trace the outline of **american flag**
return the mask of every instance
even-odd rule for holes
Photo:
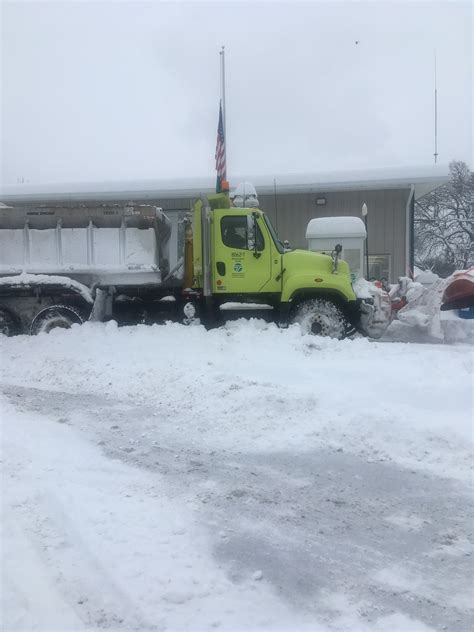
[[[217,177],[216,186],[216,192],[219,193],[222,191],[222,181],[226,179],[226,160],[225,141],[222,111],[222,102],[220,102],[219,111],[219,120],[218,124],[216,148],[215,156]]]

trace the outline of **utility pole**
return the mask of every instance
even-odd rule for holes
[[[366,203],[364,202],[362,206],[362,217],[363,215],[366,231],[365,249],[366,263],[366,270],[367,280],[371,280],[369,278],[369,263],[368,240],[368,208]]]
[[[434,54],[434,162],[436,165],[438,156],[437,141],[437,67],[436,48]]]

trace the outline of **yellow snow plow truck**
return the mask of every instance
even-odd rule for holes
[[[66,327],[86,321],[114,319],[120,324],[149,323],[176,320],[187,323],[200,321],[208,327],[236,317],[260,316],[282,325],[299,322],[304,332],[340,339],[357,331],[370,335],[375,308],[373,298],[356,298],[348,264],[340,258],[341,247],[336,242],[330,255],[288,248],[278,238],[269,217],[259,208],[255,189],[249,184],[238,186],[232,201],[226,192],[198,200],[173,230],[169,219],[161,209],[148,205],[106,208],[0,208],[0,331],[6,334],[49,332],[53,327]]]

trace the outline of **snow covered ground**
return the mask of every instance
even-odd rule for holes
[[[401,343],[413,334],[399,325],[380,343],[361,339],[340,342],[302,335],[296,326],[283,331],[259,321],[229,323],[225,328],[207,332],[201,327],[165,326],[117,328],[115,324],[88,324],[33,337],[0,338],[0,357],[2,444],[2,630],[156,630],[415,631],[472,629],[473,620],[472,401],[473,347],[468,344]]]

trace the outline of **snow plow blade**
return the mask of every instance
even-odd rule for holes
[[[378,339],[383,335],[392,321],[392,304],[389,294],[382,287],[375,283],[369,282],[363,279],[359,279],[354,285],[354,290],[360,301],[360,318],[358,330],[365,335],[371,338]]]
[[[454,309],[462,309],[474,307],[474,267],[472,267],[465,271],[461,271],[457,272],[452,275],[452,280],[444,291],[442,299],[441,311],[446,311]]]

